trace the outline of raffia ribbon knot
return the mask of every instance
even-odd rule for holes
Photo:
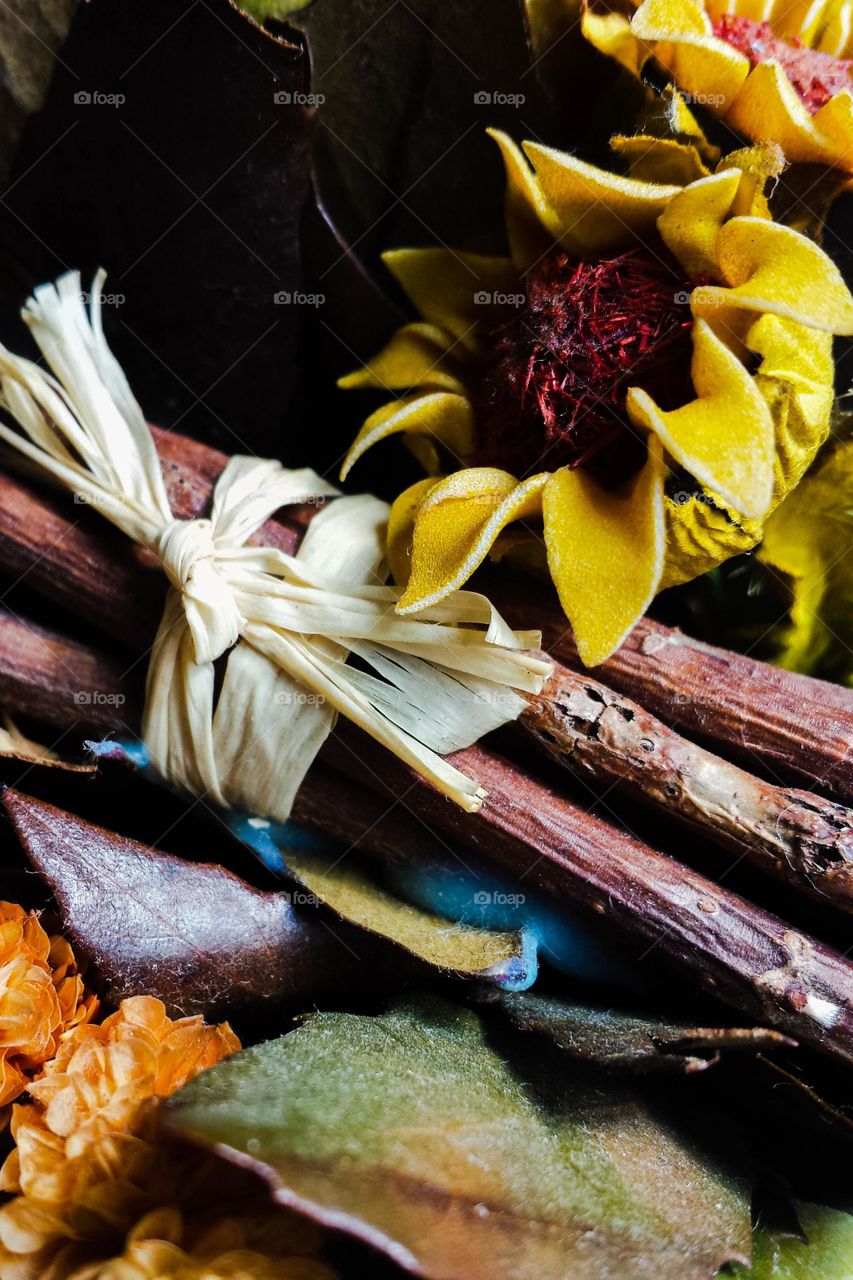
[[[86,500],[128,536],[157,553],[171,586],[149,663],[143,735],[153,765],[172,785],[260,816],[286,820],[297,789],[340,712],[348,717],[469,811],[483,803],[484,791],[444,757],[520,714],[525,702],[515,690],[539,692],[551,667],[528,650],[539,648],[538,632],[513,632],[482,595],[462,590],[414,619],[395,615],[398,592],[384,583],[385,504],[370,496],[345,497],[311,470],[289,471],[275,461],[233,456],[215,485],[210,518],[177,521],[172,513],[150,431],[120,367],[105,343],[99,314],[103,272],[96,277],[87,316],[77,273],[38,289],[21,313],[56,376],[0,347],[2,403],[21,430],[0,423],[0,439]],[[322,504],[294,557],[274,548],[245,545],[281,506],[307,502]],[[214,662],[228,656],[218,698]]]

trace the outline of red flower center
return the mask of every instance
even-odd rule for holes
[[[725,12],[713,21],[714,34],[745,55],[753,66],[772,60],[777,61],[787,75],[798,95],[810,113],[814,114],[838,92],[851,89],[850,74],[851,62],[804,46],[796,37],[787,40],[775,34],[769,22],[761,22]]]
[[[662,248],[657,252],[638,249],[592,263],[576,263],[560,251],[548,256],[528,278],[525,304],[509,321],[493,331],[479,386],[475,392],[480,441],[475,465],[501,466],[519,476],[547,470],[591,464],[614,482],[641,464],[644,453],[624,411],[628,387],[641,385],[663,408],[673,408],[693,398],[690,376],[692,319],[688,304],[689,286],[674,259]]]

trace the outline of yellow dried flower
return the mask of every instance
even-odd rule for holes
[[[28,1086],[32,1104],[14,1106],[12,1131],[16,1146],[0,1172],[0,1188],[18,1194],[0,1210],[0,1275],[22,1277],[69,1276],[124,1251],[128,1230],[156,1207],[186,1198],[196,1189],[207,1162],[192,1154],[176,1159],[155,1134],[155,1105],[200,1072],[241,1048],[228,1023],[209,1028],[201,1018],[169,1019],[163,1003],[145,995],[126,1000],[102,1025],[79,1025],[69,1030],[38,1081]]]
[[[97,1008],[97,999],[86,990],[69,943],[61,937],[48,937],[35,912],[28,912],[16,904],[0,902],[0,1109],[17,1098],[55,1052],[61,1036],[69,1027],[88,1022]],[[0,1114],[0,1124],[5,1125],[9,1113],[4,1109]]]
[[[395,396],[368,417],[346,457],[344,476],[367,449],[399,432],[430,476],[402,493],[391,510],[387,553],[396,579],[407,584],[396,611],[407,615],[438,607],[466,582],[509,529],[542,536],[549,569],[584,662],[594,666],[615,650],[660,590],[686,581],[759,543],[766,518],[798,484],[827,435],[833,391],[832,333],[853,334],[853,300],[837,268],[814,242],[771,219],[763,193],[768,156],[753,150],[729,156],[710,174],[694,148],[644,139],[642,177],[614,174],[537,143],[516,144],[493,131],[506,167],[505,217],[510,257],[491,257],[444,248],[395,250],[384,259],[422,318],[398,330],[384,350],[340,385],[385,390]]]

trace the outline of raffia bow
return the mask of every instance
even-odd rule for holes
[[[351,719],[468,810],[478,809],[485,795],[479,785],[442,757],[518,716],[526,703],[515,690],[538,692],[551,668],[528,650],[539,648],[538,632],[512,632],[483,595],[462,590],[414,620],[394,615],[398,591],[385,585],[382,564],[387,505],[370,496],[345,497],[311,470],[290,471],[273,461],[234,456],[216,483],[210,518],[184,521],[173,518],[151,432],[101,329],[100,293],[105,275],[100,271],[93,285],[90,313],[85,310],[77,272],[37,289],[21,313],[55,376],[0,347],[0,381],[4,406],[24,432],[0,423],[0,439],[48,473],[159,558],[171,586],[150,658],[143,736],[155,768],[173,784],[224,805],[283,821],[290,813],[293,797],[339,713]],[[246,543],[276,510],[293,503],[323,502],[296,556]],[[214,663],[228,653],[224,679],[217,699]]]

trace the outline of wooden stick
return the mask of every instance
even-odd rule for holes
[[[558,666],[540,696],[528,696],[529,708],[518,724],[550,756],[576,775],[639,799],[825,905],[853,912],[853,811],[811,792],[770,784],[680,736],[645,709],[592,678]]]
[[[839,804],[786,787],[773,787],[668,730],[664,724],[589,676],[558,667],[547,696],[532,702],[532,710],[524,718],[530,733],[574,773],[609,786],[615,782],[676,818],[824,904],[853,911],[853,815]],[[41,498],[20,482],[8,482],[9,502],[2,502],[7,481],[0,476],[0,559],[33,557],[39,541],[33,530],[46,525],[45,548],[30,577],[73,612],[94,617],[116,638],[142,645],[151,637],[162,604],[162,571],[118,552],[114,539],[99,542],[96,530],[68,523],[54,501],[46,501],[44,516],[40,511]],[[188,519],[204,509],[222,456],[186,438],[156,432],[171,502],[178,516]],[[292,552],[313,510],[289,508],[290,526],[270,521],[255,538]]]
[[[694,640],[645,618],[595,675],[669,724],[781,783],[792,780],[814,786],[843,801],[853,803],[853,690],[785,671]],[[162,573],[133,548],[103,521],[81,523],[68,518],[68,500],[47,498],[7,475],[0,475],[0,571],[14,580],[24,573],[29,586],[65,607],[95,619],[105,632],[125,643],[153,636],[164,593]],[[488,579],[489,594],[512,625],[542,626],[545,649],[554,657],[583,673],[567,622],[548,587],[495,571]],[[153,429],[173,509],[180,518],[192,518],[205,510],[214,481],[226,463],[225,455],[182,436]],[[253,541],[294,551],[309,513],[290,507],[266,524]]]
[[[748,657],[704,643],[646,617],[639,622],[618,651],[593,671],[594,676],[642,705],[668,725],[676,726],[696,740],[781,783],[792,782],[813,786],[846,803],[853,804],[853,689],[786,671]],[[512,625],[529,625],[532,617],[543,632],[543,648],[572,669],[584,672],[567,621],[550,587],[507,573],[490,573],[487,590],[494,603]]]
[[[411,825],[399,820],[412,814],[418,819],[414,838],[425,852],[456,843],[477,851],[485,861],[504,867],[521,886],[528,884],[562,902],[597,912],[639,943],[637,964],[654,951],[686,971],[692,980],[734,1007],[847,1062],[853,1062],[853,964],[826,945],[667,856],[531,778],[515,766],[479,747],[455,754],[453,762],[482,781],[489,794],[480,813],[465,814],[369,738],[345,725],[322,749],[319,768],[312,769],[298,798],[296,815],[345,840],[386,856],[399,856],[399,840],[411,841]],[[94,655],[89,668],[97,691],[119,693],[114,667],[99,669]],[[5,665],[4,632],[0,627],[0,669]],[[39,646],[38,633],[33,631],[29,644]],[[43,697],[51,696],[42,682]]]

